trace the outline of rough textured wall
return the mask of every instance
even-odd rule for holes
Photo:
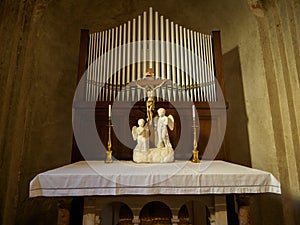
[[[34,0],[17,2],[1,1],[1,43],[6,43],[0,46],[1,65],[1,90],[0,139],[1,143],[0,174],[1,184],[0,191],[1,203],[0,207],[2,224],[46,224],[55,224],[57,206],[55,200],[35,199],[28,199],[28,182],[38,173],[70,162],[72,133],[71,120],[71,105],[76,83],[76,78],[80,29],[85,28],[95,31],[107,29],[123,23],[147,10],[149,6],[171,20],[186,27],[206,33],[216,29],[221,30],[227,97],[229,104],[228,126],[230,131],[228,141],[231,149],[232,161],[272,172],[283,183],[284,197],[288,206],[284,208],[286,224],[290,225],[295,224],[293,206],[299,196],[299,166],[295,160],[299,155],[299,112],[299,27],[295,19],[299,13],[299,2],[291,0],[279,6],[266,3],[263,18],[256,4],[259,1],[249,0],[249,6],[246,0],[206,1],[192,0],[184,1],[176,0],[158,1],[116,1],[79,1],[65,0],[61,1]],[[278,196],[264,196],[253,198],[253,224],[283,224],[282,210]],[[279,21],[273,20],[274,12]]]
[[[297,213],[299,216],[300,204],[300,188],[299,184],[300,178],[300,167],[299,163],[300,153],[300,141],[299,128],[300,111],[299,98],[300,100],[299,77],[300,72],[299,61],[300,57],[299,50],[300,35],[299,34],[299,1],[264,1],[263,7],[264,11],[263,16],[258,16],[258,28],[262,50],[264,73],[270,106],[271,113],[270,118],[272,126],[272,133],[270,138],[274,139],[274,149],[277,165],[274,163],[278,172],[277,177],[281,180],[283,195],[282,193],[284,220],[285,224],[298,224]],[[264,168],[264,162],[263,158],[256,158],[256,155],[251,152],[254,164],[257,168]]]

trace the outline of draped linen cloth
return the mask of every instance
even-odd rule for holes
[[[213,194],[245,194],[270,193],[281,194],[280,183],[271,173],[239,165],[218,160],[212,161],[203,161],[199,164],[188,161],[176,161],[173,163],[143,164],[139,164],[129,161],[115,161],[112,163],[105,163],[102,161],[82,161],[61,167],[38,174],[30,183],[29,197],[45,196],[50,197],[71,196],[136,195],[151,195],[164,194],[168,195]]]

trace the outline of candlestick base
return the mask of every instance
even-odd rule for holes
[[[193,150],[193,157],[191,161],[191,162],[196,163],[200,163],[200,158],[199,160],[198,153],[199,153],[198,150],[194,149],[196,150]]]
[[[106,151],[107,156],[105,162],[106,163],[112,163],[113,162],[112,157],[112,151]]]

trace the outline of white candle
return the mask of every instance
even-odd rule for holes
[[[111,105],[109,105],[109,107],[108,116],[111,117]]]
[[[195,118],[195,105],[192,105],[192,114],[194,120]]]

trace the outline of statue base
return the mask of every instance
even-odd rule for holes
[[[148,150],[140,150],[134,149],[133,152],[133,161],[137,163],[167,163],[174,162],[174,152],[173,148],[167,147],[163,148],[151,148]]]

